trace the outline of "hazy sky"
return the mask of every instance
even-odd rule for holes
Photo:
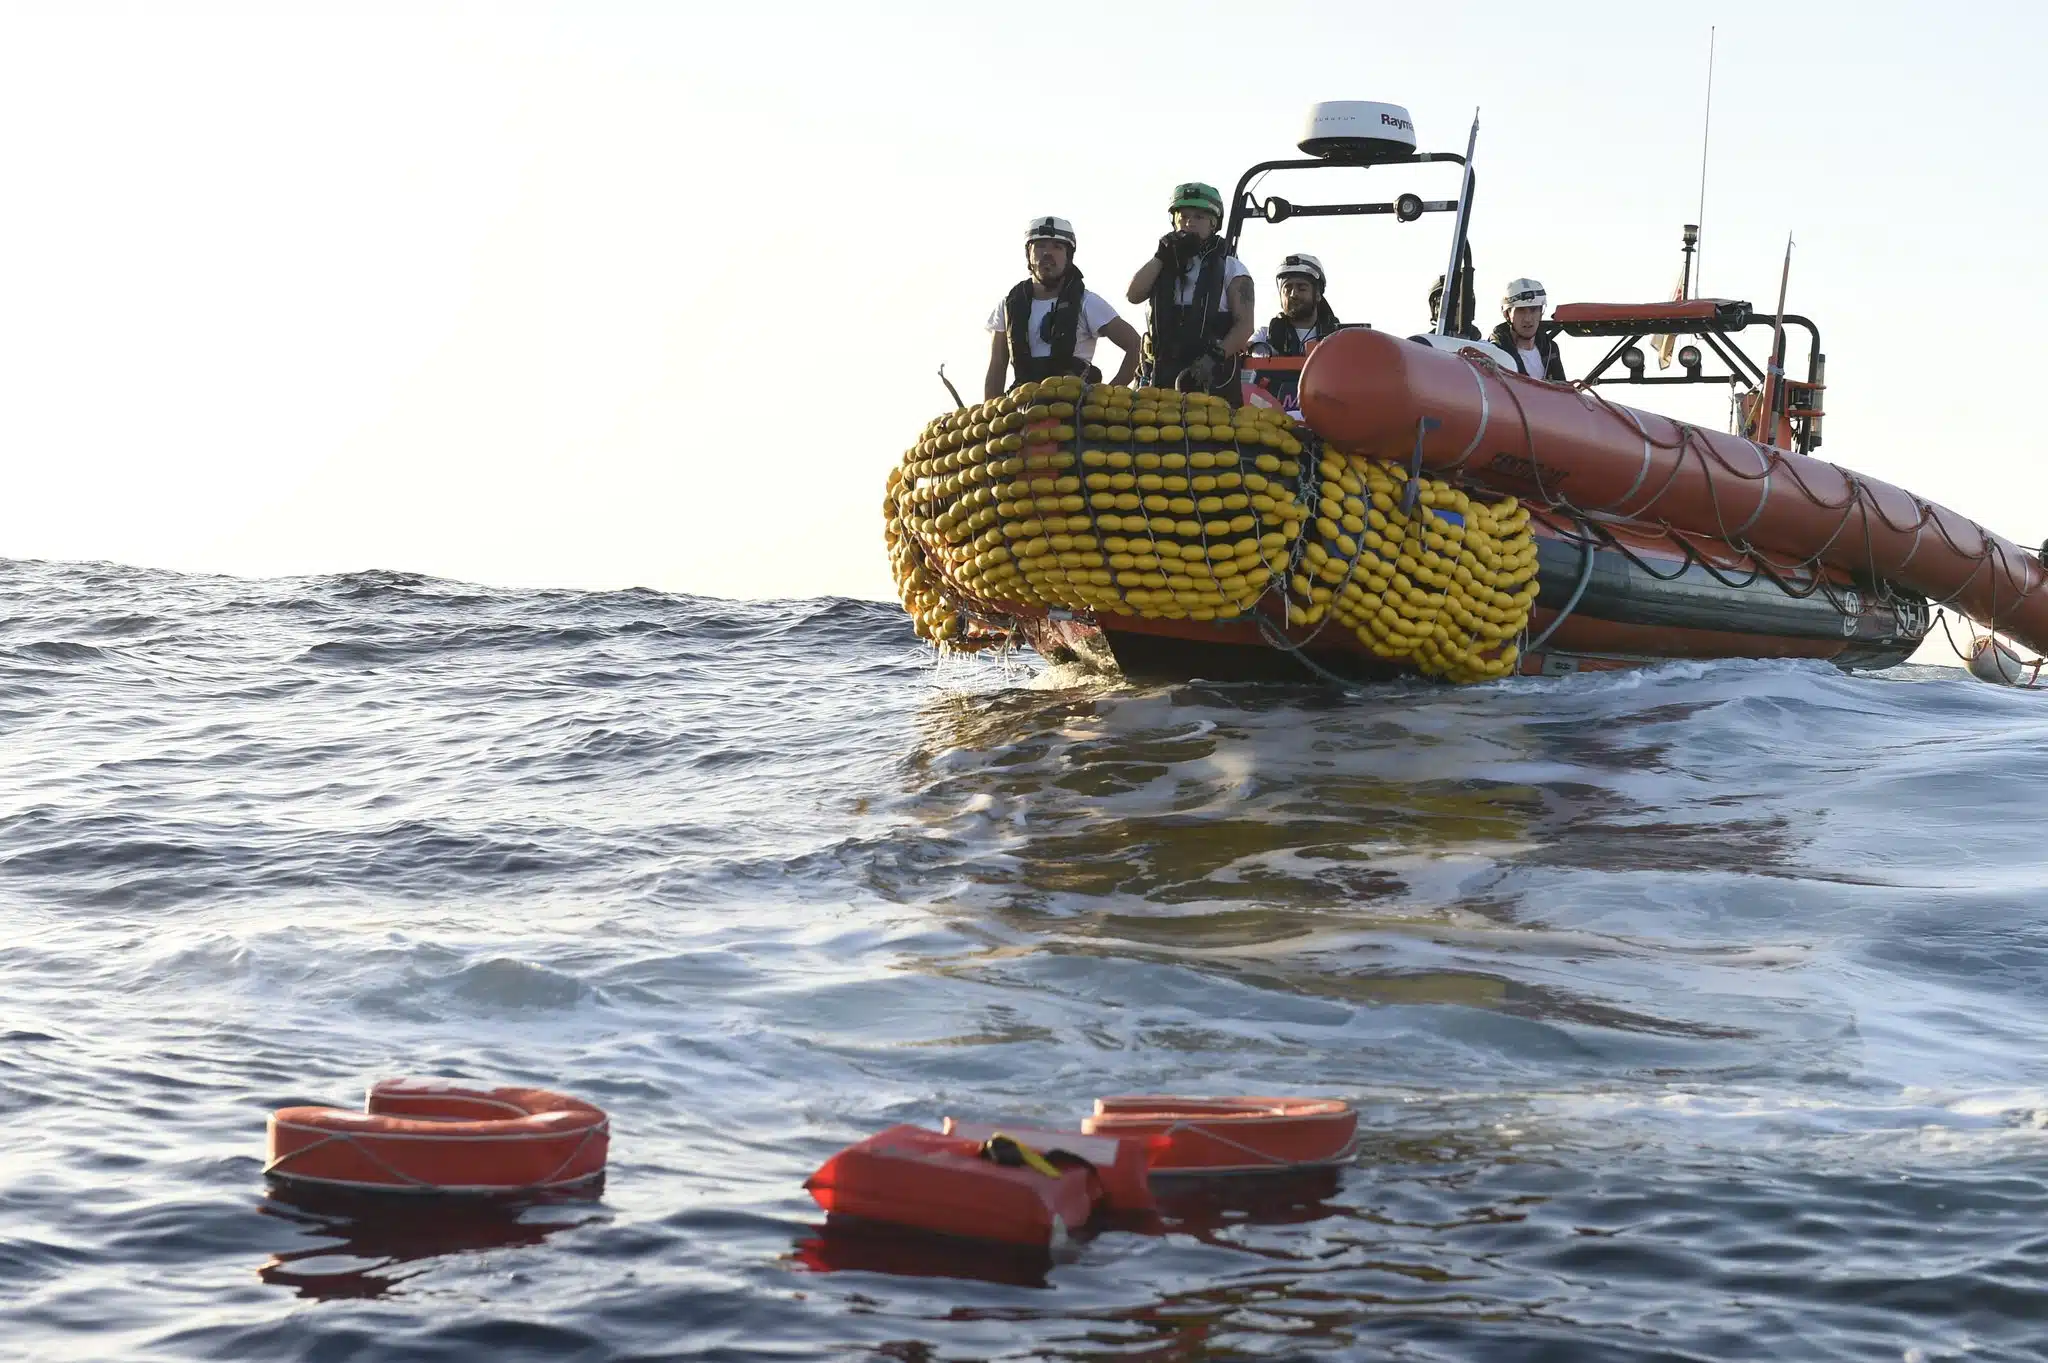
[[[1826,456],[1941,500],[2030,545],[2048,534],[2048,443],[2024,404],[2044,387],[2043,145],[2048,28],[2037,6],[1413,4],[797,5],[95,5],[0,6],[0,279],[0,553],[262,575],[386,566],[509,585],[644,586],[725,595],[889,595],[878,513],[884,472],[945,399],[934,369],[978,389],[988,310],[1022,272],[1022,224],[1046,212],[1075,221],[1083,270],[1114,301],[1163,228],[1169,187],[1196,177],[1228,188],[1251,162],[1290,155],[1312,100],[1369,97],[1408,105],[1425,148],[1461,150],[1475,105],[1483,117],[1474,241],[1483,308],[1518,274],[1541,278],[1554,301],[1664,298],[1677,275],[1679,225],[1695,217],[1707,30],[1719,26],[1703,279],[1708,292],[1774,302],[1785,233],[1797,235],[1790,306],[1819,320],[1830,361]],[[1447,241],[1448,217],[1253,226],[1243,253],[1271,310],[1271,268],[1288,249],[1322,254],[1343,317],[1416,331]],[[1447,169],[1374,173],[1378,192],[1454,193]],[[1683,413],[1721,423],[1718,396]],[[1575,371],[1595,343],[1565,342]]]

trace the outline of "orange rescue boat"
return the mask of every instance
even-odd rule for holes
[[[1336,449],[1372,458],[1416,459],[1425,471],[1524,500],[1581,521],[1698,536],[1738,552],[1813,564],[1945,602],[2036,649],[2048,649],[2048,578],[2038,557],[1959,514],[1890,485],[1798,452],[1610,403],[1589,387],[1546,383],[1504,368],[1482,352],[1454,353],[1362,329],[1337,332],[1316,348],[1301,373],[1302,413],[1311,427]],[[1566,327],[1589,316],[1623,314],[1636,326],[1687,325],[1672,309],[1565,306],[1557,314]],[[1747,307],[1720,300],[1693,300],[1709,307]],[[1418,422],[1434,422],[1417,440]]]
[[[898,583],[920,634],[950,649],[1026,642],[1048,657],[1153,678],[1374,680],[1419,672],[1460,681],[1636,666],[1674,659],[1806,658],[1852,669],[1891,667],[1913,655],[1944,605],[2037,651],[2048,651],[2048,575],[2041,556],[1908,491],[1819,459],[1826,383],[1818,328],[1805,317],[1739,300],[1690,297],[1695,228],[1686,229],[1687,284],[1670,303],[1561,305],[1548,334],[1612,340],[1606,355],[1571,383],[1525,376],[1513,355],[1475,337],[1470,230],[1476,128],[1464,155],[1419,152],[1405,109],[1343,101],[1315,107],[1299,158],[1258,163],[1238,180],[1225,233],[1233,250],[1248,224],[1317,216],[1384,217],[1411,224],[1434,212],[1456,214],[1446,273],[1455,283],[1432,332],[1413,336],[1342,325],[1298,355],[1246,359],[1242,408],[1150,387],[1132,392],[1056,378],[933,421],[891,476],[884,508]],[[1262,190],[1269,176],[1336,169],[1409,172],[1440,164],[1459,169],[1458,197],[1428,200],[1411,191],[1384,202],[1299,203]],[[1736,429],[1723,433],[1607,400],[1607,386],[1688,383],[1726,388]],[[1644,340],[1677,351],[1678,373],[1647,373]],[[1769,335],[1760,361],[1741,342],[1754,329]],[[1804,377],[1787,340],[1804,331]]]

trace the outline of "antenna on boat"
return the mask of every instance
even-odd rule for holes
[[[1715,42],[1716,30],[1710,25],[1709,58],[1703,124],[1699,201],[1695,221],[1686,231],[1686,245],[1688,276],[1684,297],[1689,298],[1695,296],[1695,290],[1701,287],[1699,263],[1703,261],[1703,249],[1698,246],[1699,231],[1704,222],[1704,206],[1706,194],[1711,117]]]
[[[1681,277],[1674,294],[1674,302],[1684,302],[1699,295],[1699,273],[1695,266],[1704,258],[1700,242],[1706,192],[1713,78],[1715,29],[1710,26],[1709,57],[1703,125],[1699,200],[1694,222],[1683,225]],[[1657,338],[1658,367],[1669,369],[1678,338],[1676,333],[1666,333]],[[1731,402],[1734,401],[1731,379]]]
[[[1765,386],[1759,397],[1757,416],[1757,436],[1768,437],[1758,442],[1776,445],[1778,441],[1780,409],[1785,405],[1786,384],[1783,354],[1784,326],[1790,263],[1794,241],[1789,230],[1781,277],[1781,284],[1771,347],[1767,360]]]
[[[1781,285],[1775,323],[1769,372],[1782,379],[1783,375],[1782,345],[1790,262],[1794,243],[1792,233],[1788,231],[1787,243],[1781,275]]]
[[[1445,289],[1438,311],[1435,335],[1449,337],[1452,317],[1461,299],[1470,302],[1476,308],[1476,298],[1467,298],[1470,291],[1467,280],[1460,272],[1469,225],[1471,205],[1475,182],[1472,164],[1479,127],[1479,111],[1476,107],[1469,135],[1460,194],[1448,264],[1443,276]]]

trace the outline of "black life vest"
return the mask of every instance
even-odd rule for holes
[[[1012,386],[1056,376],[1084,374],[1087,362],[1076,359],[1075,352],[1085,291],[1081,271],[1069,265],[1058,292],[1040,324],[1040,338],[1050,344],[1050,353],[1041,357],[1032,355],[1029,325],[1035,296],[1033,279],[1026,278],[1011,290],[1005,302],[1010,361],[1013,373]]]
[[[1299,356],[1305,354],[1306,345],[1294,323],[1283,313],[1270,320],[1267,330],[1267,342],[1274,356]],[[1298,371],[1268,371],[1259,377],[1259,384],[1283,400],[1296,395],[1299,385]],[[1313,329],[1318,340],[1326,337],[1339,326],[1339,321],[1326,299],[1319,299]]]
[[[1543,363],[1544,372],[1528,376],[1555,382],[1565,382],[1565,374],[1559,349],[1553,336],[1546,327],[1538,330],[1532,345]],[[1527,370],[1520,353],[1520,343],[1513,333],[1511,323],[1504,322],[1495,328],[1489,339],[1514,359],[1517,369],[1526,374]]]
[[[1272,319],[1267,330],[1268,341],[1275,356],[1297,356],[1305,353],[1305,344],[1294,324],[1284,313]],[[1317,339],[1324,338],[1339,326],[1339,321],[1326,299],[1319,299],[1314,327]]]
[[[1145,343],[1145,357],[1149,375],[1145,382],[1161,387],[1172,387],[1184,369],[1229,334],[1234,318],[1223,306],[1227,261],[1231,259],[1225,239],[1211,236],[1195,256],[1198,270],[1190,301],[1182,305],[1175,298],[1185,271],[1162,267],[1150,296],[1150,321]],[[1239,394],[1235,363],[1210,389],[1236,401]]]

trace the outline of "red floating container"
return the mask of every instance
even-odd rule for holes
[[[1271,1173],[1351,1162],[1356,1153],[1357,1112],[1350,1104],[1336,1100],[1274,1097],[1201,1098],[1160,1095],[1135,1095],[1098,1098],[1094,1115],[1082,1124],[1087,1135],[1154,1139],[1149,1165],[1153,1174]]]
[[[397,1078],[378,1081],[367,1093],[364,1112],[308,1106],[279,1109],[268,1122],[269,1159],[263,1173],[274,1180],[335,1188],[399,1193],[528,1194],[586,1187],[604,1177],[610,1128],[605,1112],[579,1099],[546,1090],[518,1087],[483,1089],[453,1079]]]
[[[1060,1161],[1051,1176],[1028,1164],[1002,1165],[982,1155],[983,1141],[903,1124],[895,1126],[848,1147],[826,1161],[804,1185],[826,1213],[962,1237],[1053,1250],[1089,1221],[1105,1197],[1103,1181],[1090,1164]]]

